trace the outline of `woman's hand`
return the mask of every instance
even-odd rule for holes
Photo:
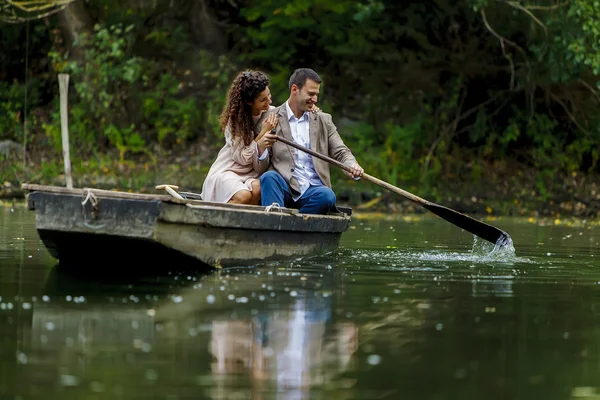
[[[311,112],[316,113],[323,111],[315,104],[314,103],[311,111]]]
[[[261,131],[255,140],[255,141],[259,142],[258,141],[265,133],[269,132],[275,128],[277,126],[278,120],[276,115],[272,113],[269,113],[262,123]]]
[[[275,141],[276,141],[277,135],[270,132],[277,126],[278,120],[275,114],[270,113],[265,119],[262,124],[261,130],[260,134],[256,137],[255,142],[257,143],[259,151],[259,155],[263,153],[266,149],[271,148]]]

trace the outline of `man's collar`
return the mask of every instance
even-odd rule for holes
[[[292,117],[292,115],[295,119],[295,116],[289,104],[289,100],[288,99],[285,103],[287,112],[288,122]],[[301,117],[299,119],[307,118],[308,117],[308,113],[306,110]]]

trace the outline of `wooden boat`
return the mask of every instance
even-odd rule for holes
[[[284,208],[226,204],[201,201],[197,194],[181,192],[183,199],[163,194],[128,193],[91,188],[69,189],[63,187],[22,184],[23,190],[29,192],[27,196],[29,209],[35,211],[37,232],[50,253],[62,263],[85,265],[99,263],[106,266],[131,262],[141,265],[146,262],[165,263],[173,267],[201,262],[204,267],[221,267],[247,265],[261,261],[301,257],[329,252],[337,248],[342,234],[350,225],[351,208],[339,208],[343,212],[324,215],[299,214],[297,210]]]

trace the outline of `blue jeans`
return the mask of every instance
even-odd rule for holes
[[[290,186],[281,175],[274,171],[268,171],[262,175],[260,179],[261,195],[261,202],[262,206],[266,206],[276,203],[287,208],[298,208],[300,213],[311,214],[326,214],[335,207],[336,199],[335,193],[329,188],[325,186],[310,186],[297,201],[293,201]]]

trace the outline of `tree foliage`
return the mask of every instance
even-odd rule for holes
[[[232,75],[242,68],[259,68],[270,74],[275,103],[282,103],[287,94],[287,79],[295,67],[310,66],[325,78],[320,103],[332,115],[349,145],[358,152],[369,171],[393,183],[407,180],[431,182],[442,175],[475,177],[487,162],[515,162],[557,173],[599,171],[599,132],[600,19],[598,2],[582,0],[461,0],[457,1],[325,0],[282,1],[270,0],[158,0],[151,2],[89,0],[82,5],[91,26],[65,26],[67,18],[50,17],[32,24],[28,51],[32,66],[27,87],[35,119],[31,129],[52,144],[58,137],[56,73],[69,72],[73,78],[71,121],[81,148],[88,152],[118,150],[121,158],[180,148],[205,139],[218,148],[222,141],[216,120]],[[23,111],[24,76],[10,59],[0,57],[0,75],[9,87],[0,92],[0,104],[9,111],[0,120],[0,131],[19,137],[19,112]],[[15,54],[24,54],[27,47],[23,25],[2,25],[0,43]],[[70,42],[67,35],[76,32],[77,40]]]

